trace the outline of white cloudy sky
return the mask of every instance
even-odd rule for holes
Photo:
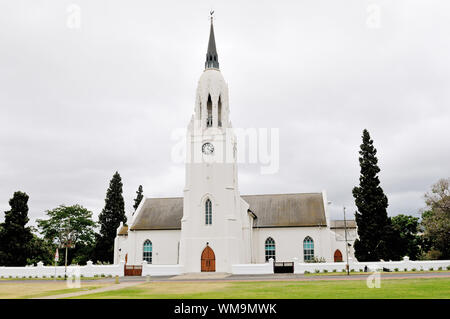
[[[203,69],[209,30],[209,9],[216,11],[215,30],[221,70],[229,85],[231,117],[234,127],[280,128],[280,170],[274,175],[261,175],[257,165],[242,166],[239,173],[241,194],[309,192],[327,190],[333,218],[340,218],[342,204],[354,210],[351,189],[359,182],[358,150],[363,129],[367,127],[375,141],[380,161],[382,185],[390,201],[389,214],[417,214],[423,206],[423,193],[440,178],[449,176],[450,166],[450,59],[450,3],[446,1],[413,0],[245,1],[194,1],[30,0],[0,0],[0,212],[8,209],[8,200],[17,189],[28,193],[31,220],[43,216],[45,211],[61,204],[82,204],[97,214],[102,210],[108,182],[117,169],[123,178],[126,207],[130,212],[137,185],[143,184],[146,197],[181,196],[184,182],[184,165],[171,162],[172,131],[186,127],[193,111],[196,83]],[[67,23],[71,3],[81,8],[81,25],[79,29],[68,28]],[[379,28],[375,16],[378,7],[380,13]]]

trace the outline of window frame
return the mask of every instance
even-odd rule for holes
[[[205,225],[210,226],[208,225],[212,225],[212,202],[208,196],[205,201]]]
[[[306,236],[303,241],[303,258],[304,262],[314,261],[314,241],[312,237],[308,236]]]
[[[265,253],[265,262],[269,262],[269,261],[272,257],[275,262],[276,258],[276,245],[275,240],[271,237],[269,236],[265,241],[264,251]]]
[[[143,251],[142,255],[143,261],[145,261],[150,264],[152,264],[153,258],[153,244],[151,240],[150,239],[146,239],[143,244]],[[148,251],[148,246],[151,249],[149,250]]]

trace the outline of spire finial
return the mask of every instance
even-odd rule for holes
[[[216,49],[215,39],[214,32],[213,24],[214,14],[214,10],[210,10],[210,17],[211,23],[209,40],[207,54],[206,53],[205,69],[219,69],[218,55]]]

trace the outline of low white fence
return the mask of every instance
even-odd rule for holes
[[[268,263],[260,264],[238,264],[232,265],[232,274],[236,274],[241,275],[245,274],[249,275],[256,274],[273,274],[274,272],[273,259],[270,259]]]
[[[416,261],[411,261],[407,256],[401,261],[395,261],[363,262],[358,262],[349,260],[349,270],[357,272],[362,272],[366,269],[369,271],[374,271],[375,269],[382,270],[383,268],[393,272],[396,271],[417,271],[440,270],[450,270],[450,260],[438,260]],[[324,263],[301,263],[294,261],[294,274],[303,274],[306,270],[310,273],[319,272],[341,272],[346,271],[346,262]]]
[[[155,276],[168,276],[179,275],[183,273],[184,273],[184,266],[182,265],[158,265],[148,264],[145,262],[143,262],[142,267],[142,276],[148,276],[146,275]]]
[[[38,262],[36,266],[14,267],[10,267],[0,266],[0,278],[55,278],[63,278],[65,274],[65,266],[44,266],[42,262]],[[124,276],[124,263],[123,261],[115,265],[93,265],[92,261],[88,261],[86,266],[67,266],[67,275],[79,275],[84,277],[105,276]]]
[[[356,272],[362,272],[366,270],[370,271],[386,269],[390,271],[411,271],[450,270],[450,260],[411,261],[406,257],[401,261],[358,262],[351,260],[349,262],[349,270]],[[0,266],[0,278],[63,278],[65,274],[65,266],[44,266],[42,262],[38,262],[37,266],[11,267]],[[79,275],[83,277],[91,277],[124,276],[124,260],[115,265],[95,265],[89,260],[85,266],[67,266],[67,275]],[[322,272],[341,272],[346,271],[346,262],[328,263],[301,263],[294,259],[294,273],[298,274]],[[251,275],[274,274],[273,259],[267,263],[261,264],[238,264],[232,265],[232,274],[241,275]],[[184,269],[183,265],[158,265],[148,264],[144,262],[142,265],[142,276],[170,276],[179,275],[184,273]]]

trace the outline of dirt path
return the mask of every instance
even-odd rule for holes
[[[75,292],[71,293],[54,295],[36,298],[32,298],[35,299],[61,299],[65,298],[76,297],[84,295],[97,293],[116,290],[126,288],[144,283],[146,282],[144,281],[135,281],[131,282],[124,282],[117,284],[92,290]]]

